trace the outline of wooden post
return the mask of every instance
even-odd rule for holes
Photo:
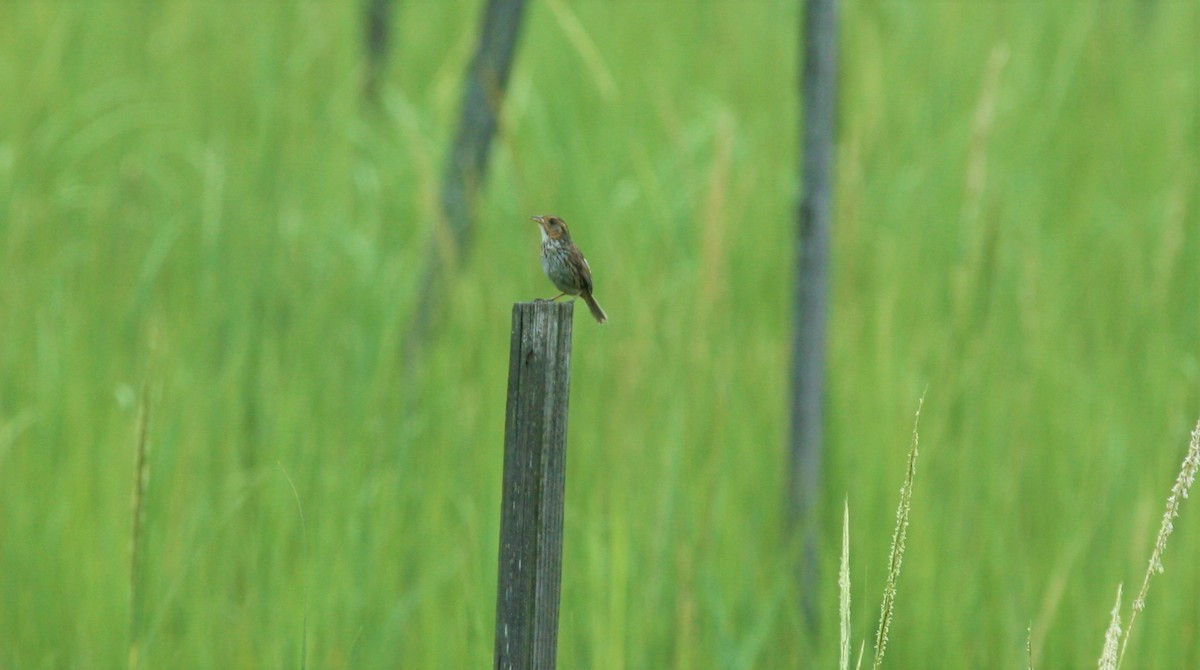
[[[816,515],[823,479],[823,436],[826,346],[826,323],[828,307],[829,244],[833,213],[833,188],[836,147],[838,21],[837,0],[806,0],[804,12],[801,91],[803,114],[801,132],[802,145],[800,198],[798,210],[792,344],[790,449],[788,493],[789,519],[794,532],[803,538],[799,572],[802,610],[811,630],[816,630],[820,618],[818,607],[818,539]]]
[[[515,304],[513,310],[505,435],[494,666],[497,670],[547,670],[555,667],[561,568],[566,436],[569,393],[573,303],[536,302]]]
[[[525,0],[486,0],[483,19],[474,55],[468,68],[458,124],[442,183],[439,199],[448,236],[439,232],[431,237],[427,257],[430,261],[420,282],[419,299],[407,341],[412,356],[412,346],[422,347],[436,309],[444,300],[444,270],[462,261],[470,250],[476,213],[475,208],[487,170],[490,146],[496,133],[522,23]]]

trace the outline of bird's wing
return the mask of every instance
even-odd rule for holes
[[[572,266],[580,268],[580,287],[589,294],[593,293],[593,282],[590,267],[586,259],[578,249],[577,247],[572,247],[570,251],[573,261]]]

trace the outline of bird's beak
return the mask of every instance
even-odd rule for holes
[[[540,224],[544,224],[545,220],[545,216],[533,216],[532,215],[531,220]]]

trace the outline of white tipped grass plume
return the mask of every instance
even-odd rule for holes
[[[850,602],[849,531],[849,522],[848,499],[844,504],[843,540],[839,578],[840,602],[840,670],[849,670],[851,641],[850,628]]]
[[[1027,629],[1026,651],[1027,657],[1027,670],[1034,670],[1032,646],[1032,624],[1031,622]]]
[[[1119,583],[1115,603],[1111,615],[1111,622],[1106,631],[1102,653],[1098,663],[1098,670],[1116,670],[1118,662],[1118,648],[1121,632],[1120,614],[1122,587]]]
[[[878,669],[885,654],[888,633],[893,617],[897,585],[906,544],[907,530],[909,523],[911,501],[918,451],[919,438],[918,434],[919,418],[925,396],[921,396],[914,420],[914,426],[905,479],[900,492],[900,499],[897,510],[897,519],[891,549],[879,624],[876,639],[876,650],[873,668]]]
[[[1119,667],[1128,648],[1129,640],[1137,615],[1145,606],[1145,600],[1151,579],[1154,574],[1163,572],[1162,556],[1168,539],[1173,530],[1173,520],[1178,517],[1182,501],[1187,498],[1190,487],[1200,466],[1200,420],[1191,433],[1190,443],[1177,478],[1170,491],[1159,532],[1141,588],[1133,602],[1129,620],[1121,643],[1120,654],[1115,667]]]

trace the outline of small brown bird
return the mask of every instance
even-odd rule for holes
[[[540,225],[542,242],[541,260],[542,268],[547,276],[562,293],[548,300],[556,300],[564,295],[569,295],[582,297],[596,320],[600,323],[605,323],[608,318],[593,296],[593,281],[589,264],[579,249],[572,241],[565,222],[558,217],[546,215],[531,218]]]

